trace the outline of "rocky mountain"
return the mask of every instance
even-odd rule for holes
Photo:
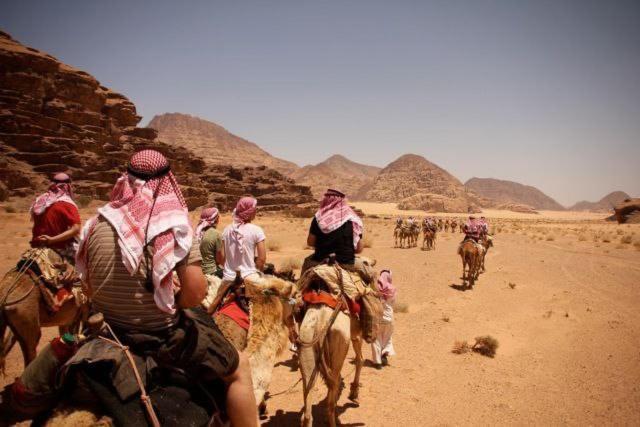
[[[581,201],[570,207],[569,210],[576,211],[605,212],[610,212],[614,207],[630,197],[628,194],[622,191],[615,191],[603,197],[603,198],[596,202]]]
[[[134,152],[144,148],[154,148],[164,153],[170,160],[172,169],[181,185],[190,209],[214,201],[225,210],[240,196],[249,192],[258,198],[260,205],[268,209],[285,209],[294,204],[313,201],[310,189],[296,184],[276,171],[263,166],[256,168],[237,168],[227,165],[209,165],[201,158],[186,148],[173,146],[158,141],[156,129],[136,127],[141,118],[137,115],[135,105],[124,96],[103,86],[92,75],[62,63],[52,56],[33,48],[22,45],[4,32],[0,32],[0,195],[4,197],[29,197],[45,188],[49,177],[56,172],[66,171],[74,178],[76,193],[106,200],[113,185],[124,169],[129,158]]]
[[[254,143],[233,134],[217,124],[194,116],[178,113],[168,113],[154,116],[147,126],[158,131],[158,138],[170,145],[189,149],[209,163],[231,165],[235,167],[251,167],[262,165],[276,170],[287,176],[291,174],[299,168],[296,164],[291,162],[274,157]]]
[[[469,191],[481,197],[493,200],[496,205],[505,204],[512,204],[525,205],[534,209],[545,210],[565,210],[565,208],[553,199],[534,187],[510,181],[488,178],[470,178],[465,184],[465,188]]]
[[[310,186],[313,194],[318,200],[323,195],[327,188],[335,188],[345,193],[352,200],[356,200],[362,198],[360,191],[364,187],[371,184],[381,168],[366,165],[354,162],[341,155],[334,155],[326,160],[315,165],[308,165],[294,172],[291,176],[300,184]]]
[[[421,209],[429,211],[458,212],[478,211],[477,198],[472,194],[467,193],[461,182],[445,170],[418,155],[407,154],[402,156],[381,170],[372,183],[365,196],[367,200],[385,202],[400,202],[398,206],[401,209]]]

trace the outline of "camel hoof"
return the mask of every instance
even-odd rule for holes
[[[357,406],[359,406],[360,405],[358,396],[354,396],[350,395],[349,398],[349,400]]]

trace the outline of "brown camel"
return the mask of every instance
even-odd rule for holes
[[[466,240],[461,244],[458,252],[462,259],[463,269],[462,277],[463,285],[472,288],[478,277],[480,264],[482,255],[481,251],[478,247],[478,245],[471,240]]]
[[[41,327],[59,326],[61,333],[71,330],[76,330],[81,321],[88,311],[88,305],[78,306],[74,299],[67,300],[57,312],[53,313],[48,309],[41,293],[39,279],[32,271],[21,273],[12,268],[0,282],[0,372],[4,373],[5,359],[17,340],[21,348],[25,367],[36,357],[36,349],[41,337]]]
[[[402,235],[403,225],[400,223],[396,223],[396,225],[394,229],[394,234],[393,232],[395,245],[394,247],[402,247]]]
[[[245,280],[246,293],[250,300],[250,327],[248,332],[227,316],[220,314],[214,315],[214,320],[225,337],[239,351],[245,351],[249,357],[256,402],[260,402],[260,411],[262,415],[266,413],[265,395],[268,390],[276,360],[286,347],[288,340],[290,328],[294,326],[292,308],[287,300],[292,296],[294,287],[292,283],[272,276],[266,276],[255,281]]]
[[[447,232],[449,231],[450,223],[449,219],[446,219],[444,223],[444,231]]]
[[[456,233],[458,224],[457,223],[456,219],[452,220],[450,224],[451,230],[452,233]]]
[[[439,218],[437,222],[437,227],[439,232],[440,231],[442,232],[444,227],[444,223],[442,218]]]
[[[481,257],[481,272],[485,272],[485,261],[486,255],[489,249],[489,248],[493,247],[493,240],[488,236],[484,236],[486,237],[483,237],[480,243],[484,248],[484,250]]]
[[[342,385],[341,371],[348,352],[350,339],[355,353],[355,375],[350,387],[349,399],[358,404],[360,376],[363,363],[362,346],[362,335],[359,321],[351,317],[343,311],[338,312],[334,322],[328,330],[326,329],[334,310],[326,305],[313,305],[308,307],[300,328],[300,339],[301,343],[299,359],[303,383],[304,404],[302,426],[307,427],[312,426],[312,408],[309,396],[312,386],[311,381],[313,376],[320,374],[328,389],[326,400],[327,419],[330,426],[335,427],[337,422],[336,407]],[[307,346],[303,343],[315,343]],[[325,330],[324,340],[322,335]]]
[[[427,226],[423,226],[423,231],[424,235],[423,240],[423,249],[430,250],[436,249],[435,248],[435,239],[436,233],[433,231]]]

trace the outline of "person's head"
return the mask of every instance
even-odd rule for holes
[[[233,216],[241,223],[248,223],[252,221],[255,217],[257,212],[257,200],[252,197],[247,196],[241,198],[237,203],[235,208],[233,212]]]
[[[200,217],[200,222],[205,221],[213,227],[217,227],[219,220],[219,212],[217,208],[213,207],[209,207],[202,210]]]
[[[336,206],[346,203],[346,195],[338,190],[332,189],[328,189],[325,193],[320,203],[320,210],[326,209],[330,209]]]
[[[157,178],[161,178],[169,174],[171,170],[169,163],[165,156],[161,153],[155,150],[149,149],[145,149],[133,154],[127,166],[127,173],[130,178],[137,179],[144,181],[150,181]]]
[[[50,190],[56,191],[61,191],[69,195],[69,196],[73,196],[73,192],[72,181],[69,175],[61,172],[56,174],[52,177],[51,182]]]

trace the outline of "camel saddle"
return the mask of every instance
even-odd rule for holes
[[[73,266],[54,250],[49,248],[40,247],[38,248],[31,248],[24,252],[21,257],[16,266],[16,271],[24,271],[32,276],[35,280],[46,304],[47,309],[52,312],[57,312],[65,302],[75,298],[78,305],[86,302],[86,298],[82,292],[79,279]]]

